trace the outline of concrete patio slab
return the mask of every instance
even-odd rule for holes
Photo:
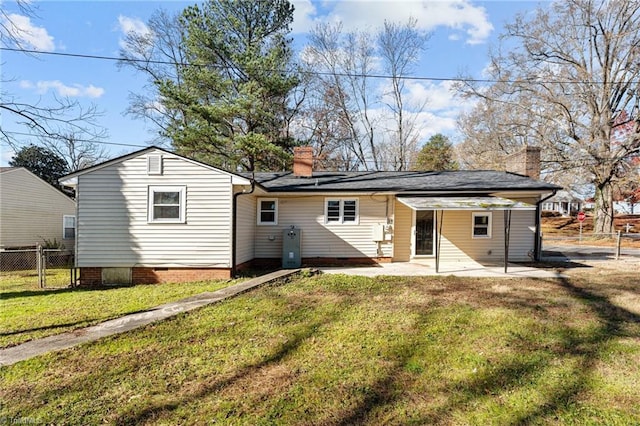
[[[441,276],[446,276],[451,275],[465,277],[524,278],[556,278],[562,276],[555,271],[513,264],[508,264],[507,273],[504,273],[504,266],[488,266],[473,262],[457,263],[446,263],[441,265],[437,274],[433,265],[424,264],[417,262],[397,262],[395,263],[384,263],[374,266],[352,267],[323,267],[317,268],[322,272],[330,274],[340,274],[370,276],[370,277],[382,275],[409,276],[424,276],[428,275]]]

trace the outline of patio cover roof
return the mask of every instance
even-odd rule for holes
[[[450,197],[412,196],[414,197],[396,197],[400,202],[415,210],[536,210],[535,205],[500,197],[488,196]]]
[[[487,211],[498,210],[504,211],[504,271],[507,272],[510,235],[511,225],[511,214],[513,210],[536,210],[535,205],[494,196],[443,197],[415,196],[411,197],[397,197],[398,200],[412,209],[417,210],[434,210],[440,213],[435,217],[440,228],[437,233],[437,238],[435,256],[436,272],[439,272],[440,248],[442,233],[442,226],[444,219],[444,211],[465,210],[483,210]]]

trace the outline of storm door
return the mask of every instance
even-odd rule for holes
[[[418,256],[434,255],[434,242],[435,238],[434,225],[435,223],[433,210],[416,210],[415,235],[415,255]]]

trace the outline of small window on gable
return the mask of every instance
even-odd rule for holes
[[[278,206],[277,199],[258,199],[258,211],[257,213],[258,225],[277,225],[277,220]]]
[[[149,189],[149,203],[148,210],[149,216],[148,218],[149,222],[171,223],[171,222],[180,223],[185,223],[186,202],[185,201],[186,187],[182,186],[151,186]]]
[[[491,233],[492,217],[491,213],[472,213],[472,238],[491,238]]]
[[[74,239],[76,234],[76,217],[72,215],[63,215],[63,239]]]
[[[325,223],[354,224],[358,223],[358,199],[325,199]]]
[[[152,154],[147,156],[147,175],[162,175],[162,155]]]

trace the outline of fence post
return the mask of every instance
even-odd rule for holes
[[[616,248],[615,259],[618,260],[620,256],[621,250],[621,232],[619,229],[617,232]]]
[[[36,265],[38,276],[39,282],[39,286],[40,288],[44,288],[44,282],[43,261],[43,257],[42,259],[43,253],[42,246],[39,244],[37,244],[36,249]]]
[[[47,284],[47,265],[49,261],[48,250],[43,248],[42,253],[42,262],[43,282],[43,288],[46,288]]]

